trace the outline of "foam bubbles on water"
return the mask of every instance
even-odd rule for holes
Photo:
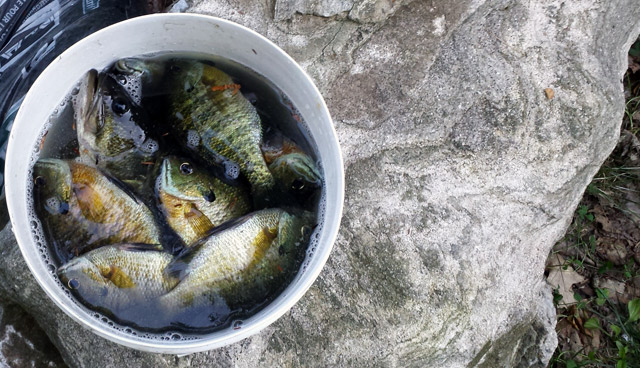
[[[141,104],[142,86],[142,82],[140,76],[132,74],[128,75],[121,74],[115,75],[111,74],[112,77],[122,86],[126,89],[130,97],[135,103],[139,105]]]
[[[197,131],[193,130],[189,130],[187,133],[187,146],[192,149],[195,149],[200,143],[200,137]]]
[[[303,263],[303,273],[309,264],[311,259],[314,255],[319,245],[320,236],[323,229],[324,222],[325,218],[326,202],[326,184],[323,179],[321,197],[318,206],[317,222],[318,224],[312,233],[310,237],[309,245],[308,245],[306,253],[306,257]]]
[[[150,138],[149,138],[145,141],[144,141],[141,147],[141,150],[146,153],[151,154],[155,153],[159,148],[159,146],[158,142]]]
[[[223,162],[223,163],[225,170],[225,176],[230,179],[234,180],[238,178],[240,174],[240,169],[238,164],[234,162],[227,160]]]
[[[45,207],[47,211],[53,214],[58,213],[61,206],[61,203],[59,199],[55,197],[52,197],[45,200]]]

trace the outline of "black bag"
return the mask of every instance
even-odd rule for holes
[[[4,167],[7,141],[14,118],[26,93],[34,81],[52,60],[73,44],[88,35],[100,29],[123,20],[158,10],[162,7],[163,1],[127,0],[0,0],[0,191],[4,194]]]

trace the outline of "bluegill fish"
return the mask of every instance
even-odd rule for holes
[[[153,164],[158,154],[159,143],[147,134],[149,123],[147,114],[131,97],[125,89],[116,82],[115,76],[108,74],[99,74],[94,70],[87,72],[81,81],[78,94],[75,98],[74,108],[76,113],[76,122],[80,156],[84,162],[92,164],[107,171],[111,175],[139,190],[144,184],[146,178],[150,176]]]
[[[239,217],[249,212],[250,208],[248,193],[241,187],[235,187],[225,183],[192,162],[172,156],[164,159],[161,168],[161,172],[157,180],[156,187],[161,209],[169,225],[182,239],[187,246],[204,237],[210,230],[226,221]]]
[[[153,250],[149,250],[147,246],[135,244],[122,244],[101,247],[73,259],[58,269],[58,275],[62,283],[73,292],[79,299],[93,307],[115,314],[132,307],[140,308],[165,294],[176,286],[177,280],[165,276],[164,271],[173,258],[170,254]]]
[[[277,184],[283,192],[302,193],[311,191],[320,188],[322,181],[320,172],[312,158],[297,145],[292,141],[281,134],[276,134],[267,141],[263,143],[261,147],[264,157],[269,169],[273,175]]]
[[[296,262],[306,246],[314,224],[312,215],[308,212],[298,216],[279,209],[266,209],[248,215],[229,224],[180,256],[168,268],[168,273],[181,280],[173,290],[161,298],[162,303],[170,308],[195,307],[209,304],[221,298],[231,308],[250,302],[262,301],[288,278],[292,277],[298,266]]]
[[[260,149],[262,137],[262,128],[260,119],[253,105],[239,92],[240,86],[234,83],[231,77],[217,68],[196,61],[182,60],[168,60],[162,68],[160,61],[137,59],[124,59],[116,62],[116,70],[125,75],[139,75],[144,84],[146,80],[160,90],[170,91],[169,96],[171,126],[176,137],[186,149],[193,151],[210,163],[224,166],[226,175],[231,178],[236,178],[240,172],[246,177],[251,185],[253,194],[262,195],[268,192],[274,185],[274,179],[265,162]]]
[[[36,210],[62,253],[61,257],[65,259],[72,255],[80,254],[103,245],[128,242],[150,244],[149,247],[161,249],[159,237],[160,232],[149,209],[126,190],[123,184],[105,176],[96,168],[72,161],[53,159],[39,159],[34,166],[34,192],[36,199]]]

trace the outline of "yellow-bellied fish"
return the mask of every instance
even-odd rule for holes
[[[58,275],[63,284],[72,291],[80,300],[93,307],[117,315],[124,310],[133,307],[144,311],[144,306],[170,291],[177,284],[177,280],[166,276],[164,270],[173,258],[170,254],[149,249],[145,245],[131,244],[121,244],[101,247],[71,260],[58,269]]]
[[[262,128],[260,119],[254,107],[239,91],[240,86],[236,84],[230,76],[215,67],[195,61],[174,59],[163,62],[151,60],[129,58],[120,60],[116,64],[116,71],[125,75],[139,75],[143,82],[147,80],[156,85],[163,81],[164,86],[155,88],[168,91],[171,108],[170,119],[173,132],[184,147],[197,153],[209,162],[224,166],[226,175],[233,179],[241,172],[249,181],[254,195],[260,196],[268,192],[274,185],[274,179],[265,162],[260,147],[262,136]]]
[[[281,209],[266,209],[248,215],[232,222],[180,256],[168,268],[168,273],[182,280],[173,290],[161,298],[162,303],[170,308],[195,307],[211,303],[215,300],[222,298],[229,307],[234,308],[245,303],[253,303],[264,300],[279,286],[292,277],[297,270],[299,256],[306,248],[314,223],[311,213],[296,215]]]
[[[162,161],[161,172],[157,180],[156,188],[161,210],[171,228],[180,236],[187,246],[202,238],[213,228],[227,221],[244,215],[251,210],[248,194],[244,188],[232,186],[223,182],[199,166],[185,159],[169,156]]]
[[[126,187],[121,183],[104,175],[96,168],[73,161],[67,161],[55,159],[39,159],[34,166],[34,191],[36,202],[36,211],[44,226],[51,235],[64,260],[71,256],[80,254],[103,245],[121,243],[145,243],[151,248],[162,249],[159,238],[160,232],[154,221],[152,212],[132,194],[126,191]]]

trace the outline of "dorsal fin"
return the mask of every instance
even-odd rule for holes
[[[160,251],[163,249],[161,244],[155,244],[135,243],[128,243],[124,244],[113,245],[118,249],[129,251],[143,252],[150,251]]]
[[[194,206],[196,205],[191,205],[188,211],[185,210],[184,217],[196,235],[197,239],[204,237],[214,226],[210,219],[199,210]]]

